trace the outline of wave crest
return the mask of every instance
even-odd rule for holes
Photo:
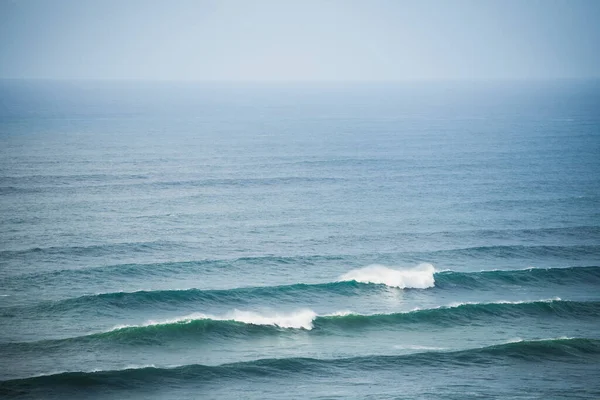
[[[362,283],[381,284],[402,289],[409,288],[426,289],[434,286],[435,282],[434,276],[435,270],[432,264],[425,263],[410,269],[405,269],[399,270],[376,264],[361,268],[352,270],[341,276],[337,281],[354,281]]]
[[[395,370],[404,369],[410,371],[422,371],[426,367],[439,372],[439,367],[472,366],[480,368],[482,364],[492,364],[499,363],[506,365],[523,366],[523,362],[541,362],[545,361],[586,363],[597,365],[600,354],[600,340],[584,338],[559,338],[544,340],[530,340],[455,351],[433,351],[426,349],[422,352],[394,356],[376,355],[348,358],[331,359],[295,358],[263,359],[212,366],[195,364],[172,367],[148,367],[90,372],[79,371],[10,380],[0,382],[0,393],[27,395],[31,397],[47,397],[49,390],[62,394],[62,397],[75,397],[82,394],[81,389],[104,391],[117,387],[122,389],[133,388],[157,388],[177,383],[183,385],[187,382],[193,382],[224,379],[255,379],[261,377],[301,374],[310,374],[320,377],[336,368],[344,370],[350,367],[357,372],[371,373],[375,370]]]
[[[201,320],[224,321],[236,322],[251,325],[262,325],[280,327],[278,328],[302,329],[311,330],[313,327],[313,322],[317,315],[314,311],[307,309],[300,310],[288,313],[276,313],[272,315],[265,315],[252,311],[244,311],[235,309],[231,312],[221,316],[199,313],[195,313],[185,316],[163,321],[149,321],[141,325],[119,325],[112,329],[112,331],[131,328],[178,324],[187,324]]]

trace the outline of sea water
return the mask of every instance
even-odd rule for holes
[[[1,81],[0,94],[0,396],[10,398],[253,398],[302,398],[443,399],[488,398],[547,399],[600,398],[600,84],[596,81],[247,84],[229,83],[82,81]]]

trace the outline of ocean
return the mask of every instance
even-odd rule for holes
[[[291,398],[332,399],[600,399],[600,81],[351,83],[237,83],[4,80],[0,88],[0,398],[185,399],[268,399]]]

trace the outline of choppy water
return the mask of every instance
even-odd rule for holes
[[[600,85],[596,82],[354,85],[217,85],[173,83],[3,81],[0,89],[0,396],[32,398],[413,398],[441,399],[484,398],[550,399],[600,397]]]

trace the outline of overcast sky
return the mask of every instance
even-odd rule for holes
[[[600,0],[479,0],[433,1],[371,0],[367,1],[307,0],[287,1],[213,0],[0,0],[0,78],[64,78],[210,80],[285,80],[335,80],[510,79],[584,78],[600,76]]]

